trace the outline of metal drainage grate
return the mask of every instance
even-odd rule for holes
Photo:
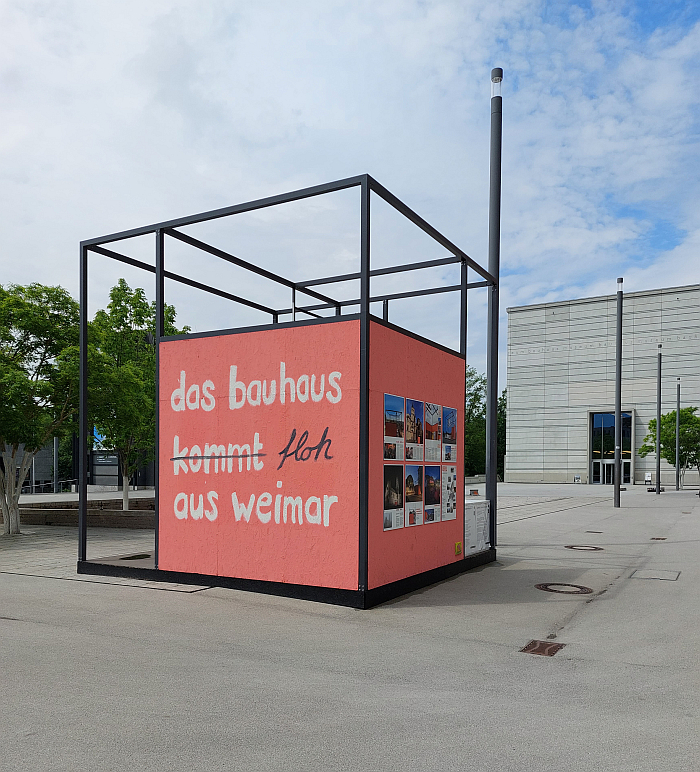
[[[666,537],[651,537],[650,541],[651,540],[665,540],[668,538]]]
[[[638,569],[631,574],[631,578],[646,579],[654,579],[670,581],[676,581],[680,575],[680,571],[664,570],[652,570]]]
[[[531,640],[525,647],[520,650],[521,652],[550,657],[554,656],[559,651],[565,646],[565,644],[550,642],[552,641],[547,641]]]
[[[570,550],[591,551],[603,551],[603,548],[597,546],[583,545],[566,545],[565,548]]]
[[[153,556],[149,553],[141,553],[137,554],[123,557],[120,558],[120,560],[140,560],[150,558]]]
[[[593,593],[593,589],[584,586],[564,583],[544,583],[536,584],[535,587],[540,590],[549,592],[576,595],[577,594],[589,594]]]

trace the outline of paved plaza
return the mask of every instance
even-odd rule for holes
[[[0,538],[0,671],[4,733],[0,770],[275,770],[476,770],[696,771],[700,754],[700,567],[700,501],[696,491],[668,491],[657,497],[638,485],[622,493],[622,508],[612,508],[612,489],[589,485],[500,485],[498,561],[366,612],[225,589],[76,575],[77,530],[26,525],[21,536]],[[153,532],[94,528],[89,532],[88,558],[150,550]],[[532,638],[565,645],[552,658],[520,652]],[[534,585],[565,582],[593,589],[583,596],[544,592]]]

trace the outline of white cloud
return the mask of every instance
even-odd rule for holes
[[[0,191],[3,219],[0,240],[1,281],[61,283],[77,291],[77,246],[80,239],[368,171],[477,259],[486,261],[489,113],[488,74],[492,65],[504,66],[503,307],[614,291],[615,276],[625,275],[627,290],[700,281],[698,193],[698,115],[700,26],[666,22],[650,36],[643,35],[634,15],[644,11],[626,3],[599,3],[585,11],[567,3],[388,0],[384,2],[203,2],[6,2],[0,9]],[[284,212],[251,217],[230,228],[219,222],[203,230],[222,245],[285,271],[316,272],[319,259],[333,272],[346,270],[357,248],[355,199],[339,197],[344,205],[318,202]],[[437,332],[440,302],[425,302],[417,315],[396,305],[397,318],[452,340],[454,332]],[[470,352],[483,370],[483,296],[470,303]],[[191,316],[200,327],[236,314],[197,299]],[[411,247],[409,231],[389,229],[402,254],[423,255],[422,240]],[[114,272],[95,282],[95,298],[103,298]],[[204,260],[198,270],[213,280],[216,269]],[[223,272],[229,282],[245,287],[239,277]],[[299,212],[298,231],[288,232]]]

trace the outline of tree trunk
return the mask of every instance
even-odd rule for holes
[[[122,463],[122,493],[123,493],[122,500],[122,505],[123,511],[129,511],[129,485],[128,466]]]
[[[26,453],[23,445],[11,446],[2,444],[2,456],[4,471],[0,470],[0,507],[3,517],[3,533],[7,535],[20,534],[19,498],[22,486],[29,472],[35,453]]]

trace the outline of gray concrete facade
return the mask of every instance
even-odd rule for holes
[[[614,413],[616,296],[615,295],[508,308],[508,353],[507,376],[508,401],[505,476],[506,482],[573,482],[578,475],[583,483],[593,482],[591,450],[591,414]],[[662,344],[662,414],[676,409],[676,377],[682,377],[681,407],[700,406],[700,285],[628,293],[624,295],[622,411],[632,414],[631,482],[643,484],[647,472],[655,479],[655,455],[642,458],[637,453],[648,430],[649,420],[656,417],[657,359],[658,344]],[[661,484],[675,485],[675,470],[662,458]],[[698,485],[698,472],[689,471],[685,476],[685,485]]]

